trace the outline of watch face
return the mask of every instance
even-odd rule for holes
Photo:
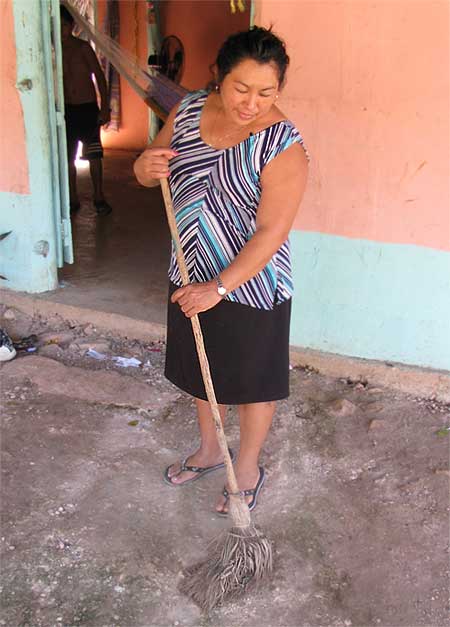
[[[221,286],[217,287],[219,295],[223,296],[224,295],[225,295],[227,291],[225,287]]]

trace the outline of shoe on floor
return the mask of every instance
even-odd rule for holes
[[[16,355],[16,350],[13,345],[12,341],[8,334],[1,329],[0,330],[0,362],[4,362],[13,359]]]

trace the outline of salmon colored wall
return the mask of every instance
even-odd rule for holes
[[[249,28],[250,24],[250,1],[247,2],[246,12],[231,13],[229,1],[224,0],[164,0],[160,5],[161,28],[162,36],[175,35],[182,41],[185,51],[185,68],[181,82],[189,91],[205,87],[212,77],[209,67],[214,61],[219,47],[229,34]]]
[[[450,74],[449,33],[449,2],[437,0],[373,0],[369,2],[349,0],[255,0],[255,23],[267,26],[272,23],[275,31],[285,38],[292,61],[286,88],[280,101],[285,113],[292,118],[304,135],[312,156],[309,187],[295,228],[349,237],[393,243],[411,244],[450,250],[449,140],[449,78]]]
[[[107,148],[127,149],[136,150],[144,148],[147,144],[149,116],[148,108],[141,99],[133,90],[122,76],[120,80],[121,94],[121,127],[119,132],[102,132],[102,144]],[[120,45],[143,62],[146,63],[148,57],[147,48],[147,3],[142,0],[127,0],[119,2],[120,20]],[[105,0],[97,0],[98,29],[102,27],[106,6]]]
[[[1,0],[0,5],[0,40],[2,44],[2,52],[0,56],[0,89],[1,93],[0,104],[0,118],[1,122],[0,141],[0,191],[21,194],[29,194],[29,186],[28,163],[26,151],[25,131],[22,107],[16,86],[16,56],[12,0]]]

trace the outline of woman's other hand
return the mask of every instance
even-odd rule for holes
[[[151,187],[157,184],[160,179],[169,177],[169,160],[177,155],[177,152],[169,148],[156,147],[152,147],[145,150],[136,161],[134,165],[134,172],[138,181],[143,185]]]
[[[190,318],[197,314],[208,310],[212,308],[220,302],[222,298],[217,291],[217,285],[215,281],[209,281],[201,283],[194,283],[177,289],[172,295],[171,299],[172,303],[178,303],[186,317]]]

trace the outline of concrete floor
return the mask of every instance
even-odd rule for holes
[[[113,213],[104,217],[97,217],[91,202],[91,184],[87,164],[78,168],[78,186],[82,209],[72,219],[75,264],[61,268],[59,275],[61,288],[41,295],[41,299],[93,310],[124,315],[136,319],[165,324],[167,285],[167,269],[169,260],[170,240],[160,188],[144,188],[137,183],[132,168],[137,152],[116,151],[105,151],[104,166],[104,180],[105,194],[113,209]]]
[[[251,519],[266,532],[274,547],[274,572],[257,587],[205,615],[178,589],[186,568],[205,557],[208,542],[231,524],[214,514],[214,504],[225,481],[223,470],[207,475],[199,481],[182,487],[170,487],[161,479],[166,466],[196,450],[198,437],[193,401],[163,377],[164,343],[129,341],[95,331],[91,325],[74,326],[60,321],[58,327],[0,304],[0,325],[14,337],[36,333],[38,350],[32,355],[20,350],[14,360],[0,363],[0,416],[2,532],[0,536],[0,627],[353,627],[443,627],[449,625],[448,505],[450,404],[401,393],[387,387],[326,376],[306,367],[291,370],[291,397],[278,403],[276,415],[261,457],[268,476]],[[238,452],[240,427],[234,407],[227,414],[226,431],[230,446]],[[115,355],[139,358],[141,368],[122,368],[111,359]],[[92,347],[110,357],[96,361],[85,352]]]

